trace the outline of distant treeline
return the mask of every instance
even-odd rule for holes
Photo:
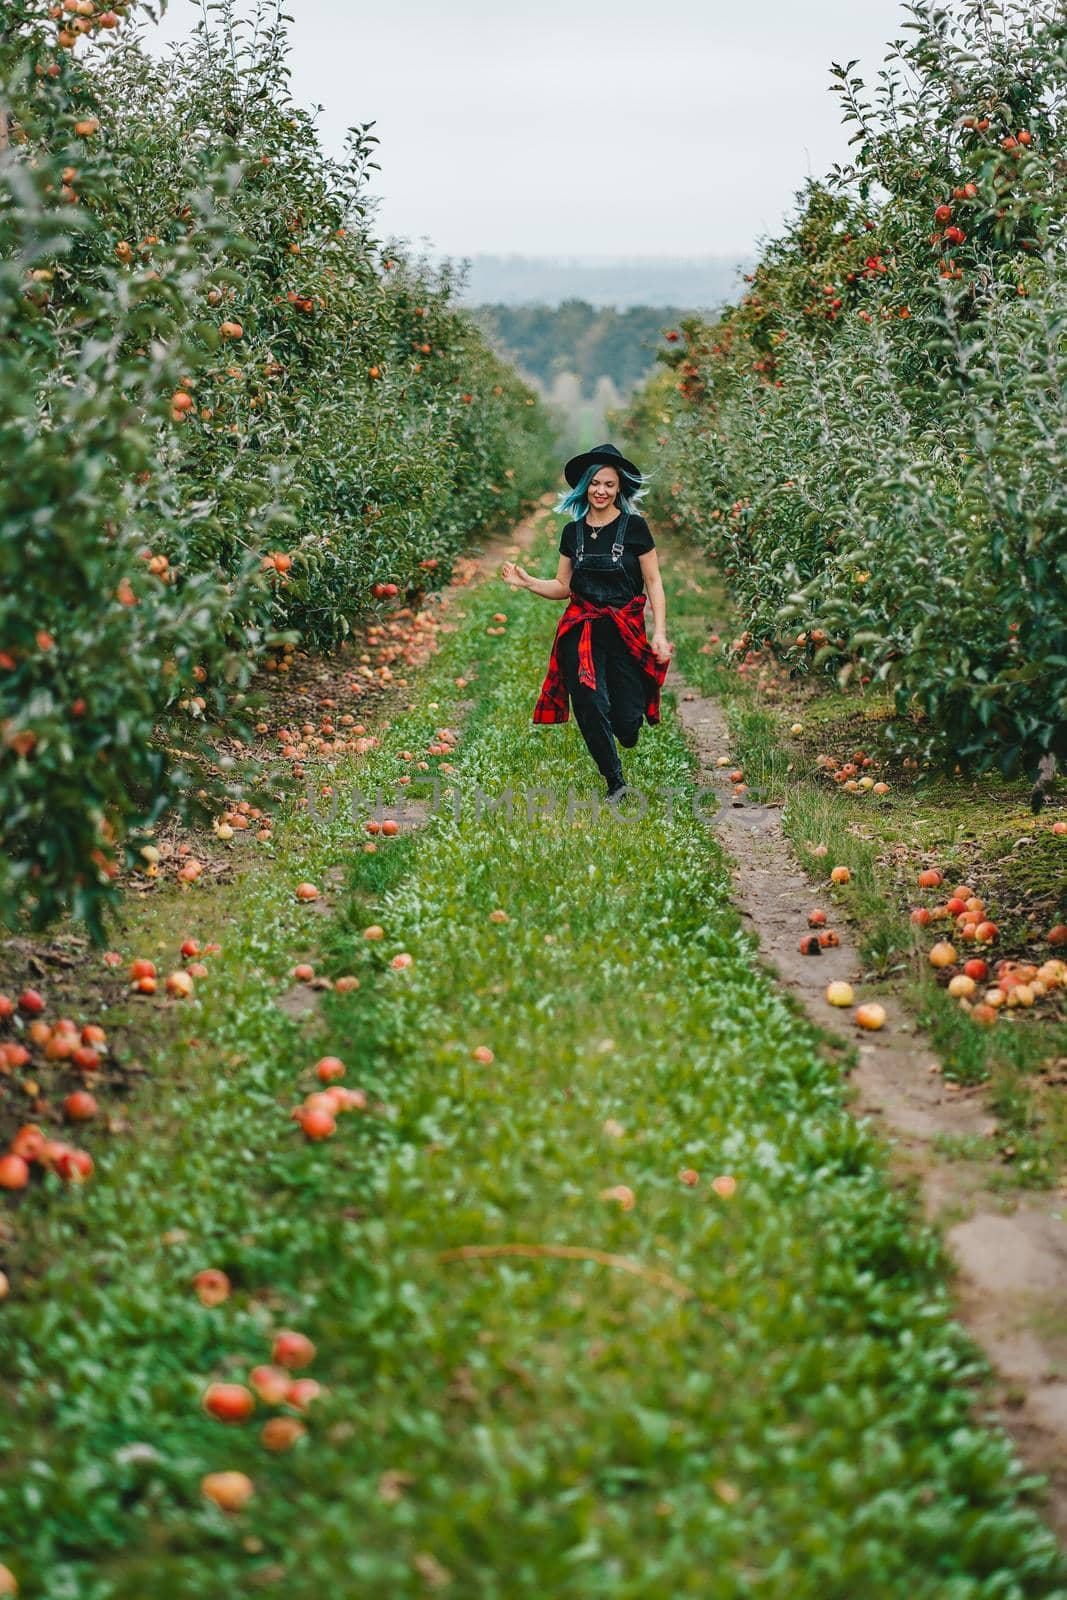
[[[654,368],[656,350],[666,348],[663,331],[675,328],[681,316],[689,314],[680,308],[639,306],[621,310],[594,306],[574,298],[556,307],[541,305],[519,306],[499,304],[474,307],[471,313],[493,346],[548,392],[563,372],[576,375],[584,393],[591,394],[600,378],[608,377],[622,396],[627,396]]]
[[[476,254],[464,259],[462,301],[466,306],[559,306],[567,300],[582,300],[596,306],[634,307],[657,306],[665,315],[672,307],[683,306],[709,313],[742,294],[741,274],[751,271],[754,260],[729,256],[587,256],[545,255],[537,256]]]

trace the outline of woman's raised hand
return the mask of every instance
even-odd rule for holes
[[[526,587],[530,581],[530,575],[519,564],[512,562],[505,562],[501,571],[501,578],[507,583],[518,588]]]

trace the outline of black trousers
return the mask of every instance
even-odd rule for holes
[[[590,621],[592,649],[597,687],[593,690],[578,681],[578,647],[581,627],[571,628],[559,642],[558,654],[574,716],[590,753],[610,791],[624,782],[616,740],[626,749],[636,745],[644,717],[647,686],[639,666],[626,649],[610,618],[595,618]]]

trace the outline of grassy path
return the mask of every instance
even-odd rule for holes
[[[474,815],[473,791],[540,785],[587,796],[588,765],[576,731],[529,725],[556,608],[508,594],[506,635],[486,634],[502,591],[489,584],[469,594],[466,618],[359,777],[392,774],[399,749],[422,750],[457,713],[456,676],[473,679],[476,698],[455,763],[465,806],[368,855],[357,824],[296,818],[278,830],[277,860],[211,900],[222,965],[170,1057],[151,1112],[81,1193],[49,1197],[4,1321],[0,1553],[29,1595],[58,1600],[208,1600],[225,1593],[302,1599],[450,1595],[465,1600],[642,1600],[654,1596],[963,1600],[1067,1596],[1067,1575],[1004,1441],[975,1415],[980,1368],[948,1314],[940,1252],[887,1179],[881,1151],[847,1114],[838,1070],[757,966],[729,903],[725,866],[707,830],[680,804],[670,824],[656,799],[643,826],[561,817]],[[317,1346],[307,1437],[285,1455],[265,1451],[256,1420],[228,1428],[203,1414],[198,1399],[210,1379],[245,1379],[283,1326],[305,1332]],[[307,1143],[286,1114],[328,1049],[372,1103],[324,1143]],[[295,955],[317,933],[325,971],[359,975],[359,990],[327,995],[320,1017],[299,1023],[273,1004]],[[691,783],[690,756],[671,718],[639,750],[628,775],[647,789]],[[517,1242],[621,1255],[646,1275],[585,1259],[440,1259],[444,1251]],[[228,1517],[201,1498],[200,1475],[224,1468],[248,1473],[257,1492],[244,1511]],[[294,910],[292,886],[341,867],[332,920]],[[189,1281],[204,1266],[226,1270],[235,1292],[214,1309],[200,1305]]]

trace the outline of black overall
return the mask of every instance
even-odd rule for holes
[[[611,792],[623,785],[624,779],[616,741],[627,749],[636,746],[644,716],[647,688],[641,669],[626,649],[611,618],[595,618],[589,623],[597,688],[591,689],[578,680],[579,627],[570,629],[559,642],[558,655],[576,721],[592,757]],[[577,522],[571,589],[581,598],[599,606],[623,606],[635,597],[635,589],[621,559],[629,516],[623,513],[610,550],[587,549],[585,517]],[[574,578],[579,578],[580,588],[575,587]]]

